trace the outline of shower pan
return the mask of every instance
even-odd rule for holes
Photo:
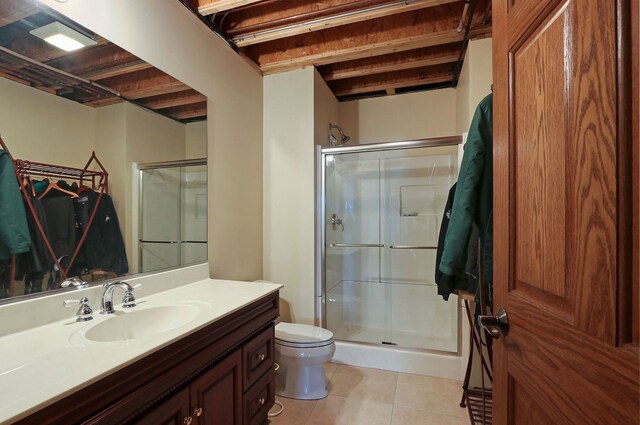
[[[438,295],[434,279],[436,263],[436,249],[440,225],[449,190],[457,178],[459,136],[416,141],[331,148],[324,148],[319,153],[320,188],[318,237],[320,257],[317,310],[319,323],[333,332],[337,340],[391,347],[450,353],[459,353],[459,310],[456,296],[447,303]]]

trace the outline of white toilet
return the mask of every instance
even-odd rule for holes
[[[281,322],[275,326],[275,361],[280,366],[276,374],[276,394],[283,397],[298,399],[321,399],[327,397],[327,383],[324,370],[324,364],[332,358],[335,352],[335,343],[333,339],[333,333],[320,327],[302,324],[296,324]]]

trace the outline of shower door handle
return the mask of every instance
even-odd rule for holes
[[[354,244],[336,243],[333,243],[329,244],[329,247],[339,247],[358,248],[382,248],[385,246],[382,244]]]
[[[412,245],[390,245],[390,249],[403,249],[401,250],[411,249],[432,250],[436,250],[437,248],[436,246],[432,246]]]

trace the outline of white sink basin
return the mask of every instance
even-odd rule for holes
[[[194,320],[200,314],[200,308],[195,305],[182,305],[168,305],[116,313],[116,315],[89,328],[84,334],[85,339],[97,342],[108,342],[132,340],[167,331],[180,327]]]

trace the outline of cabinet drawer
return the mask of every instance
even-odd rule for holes
[[[275,336],[274,331],[274,325],[267,328],[248,342],[243,347],[243,387],[245,391],[251,387],[265,372],[273,368],[274,360],[274,340]]]
[[[244,420],[244,425],[261,425],[265,423],[267,419],[267,414],[275,402],[275,373],[265,373],[245,394],[243,400],[244,410],[243,414]]]

